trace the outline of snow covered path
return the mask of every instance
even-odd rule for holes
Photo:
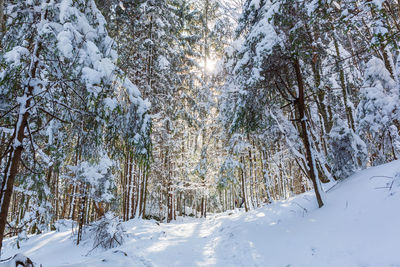
[[[344,266],[400,266],[400,181],[395,181],[392,186],[394,174],[400,170],[400,160],[385,165],[362,171],[332,188],[326,196],[326,205],[321,209],[316,208],[316,202],[312,193],[307,193],[285,201],[280,201],[246,213],[236,211],[212,216],[206,219],[187,219],[169,224],[158,225],[153,221],[143,221],[133,220],[124,224],[130,236],[124,245],[119,248],[103,252],[95,250],[87,255],[91,247],[90,240],[78,247],[73,244],[70,231],[49,233],[32,237],[21,245],[21,250],[11,247],[12,240],[8,240],[5,246],[5,258],[19,252],[46,266],[207,266]]]

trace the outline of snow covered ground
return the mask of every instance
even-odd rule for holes
[[[73,244],[70,230],[62,232],[52,232],[32,237],[21,245],[21,250],[11,247],[12,240],[6,240],[3,258],[19,253],[25,254],[35,262],[42,263],[44,267],[53,266],[275,266],[333,266],[337,267],[356,266],[376,267],[389,266],[400,266],[400,181],[392,179],[400,169],[400,160],[388,164],[362,171],[338,184],[325,195],[326,206],[318,210],[314,195],[307,193],[285,201],[280,201],[246,213],[239,211],[229,212],[212,216],[206,219],[186,219],[169,224],[158,224],[153,221],[131,220],[124,225],[131,237],[121,247],[107,251],[90,251],[92,244],[88,241],[78,247]]]

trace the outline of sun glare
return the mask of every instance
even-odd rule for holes
[[[213,59],[209,59],[207,60],[206,71],[209,73],[211,73],[215,71],[217,63],[217,60]]]

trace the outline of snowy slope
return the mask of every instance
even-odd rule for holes
[[[133,220],[124,224],[131,236],[122,247],[103,252],[95,250],[87,255],[90,250],[90,241],[78,247],[72,244],[71,231],[49,233],[32,237],[21,245],[20,251],[10,245],[11,240],[6,241],[4,258],[19,252],[31,257],[33,261],[41,263],[45,266],[275,266],[389,266],[400,266],[400,182],[396,180],[391,189],[386,187],[395,181],[391,178],[400,170],[400,160],[388,164],[362,171],[332,188],[326,195],[326,204],[322,209],[318,209],[313,194],[307,193],[288,200],[275,203],[247,213],[235,211],[217,215],[205,220],[187,219],[175,223],[158,225],[153,221],[143,221]]]

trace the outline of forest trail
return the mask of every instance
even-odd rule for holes
[[[400,160],[362,171],[343,181],[329,191],[325,197],[327,205],[319,210],[313,193],[306,193],[284,201],[278,201],[247,213],[238,210],[210,216],[206,219],[185,218],[169,224],[159,224],[154,221],[131,220],[123,224],[129,236],[122,247],[105,251],[90,251],[92,241],[88,238],[78,247],[73,244],[70,230],[48,233],[32,237],[21,245],[21,249],[11,248],[12,239],[5,242],[5,257],[20,252],[45,266],[345,266],[400,266],[400,257],[398,253],[400,230],[400,217],[398,210],[400,203],[400,181],[392,178],[400,169]]]

